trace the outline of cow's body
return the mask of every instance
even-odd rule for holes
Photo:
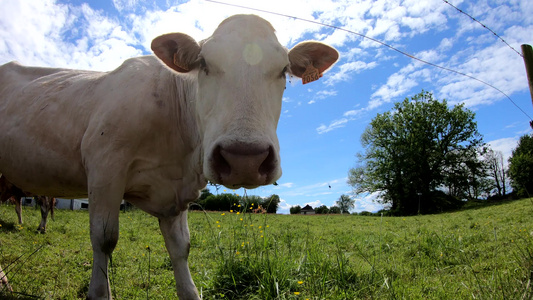
[[[224,21],[210,38],[198,44],[189,36],[179,33],[160,36],[153,41],[152,48],[158,57],[149,56],[130,59],[112,73],[24,67],[14,62],[0,66],[0,171],[19,187],[32,193],[62,197],[88,197],[93,251],[93,269],[88,298],[110,298],[107,271],[108,259],[118,240],[118,214],[121,200],[125,199],[158,218],[173,265],[179,298],[196,299],[198,295],[188,269],[189,234],[186,219],[187,204],[196,199],[208,180],[234,188],[243,187],[251,188],[272,183],[281,175],[276,128],[280,113],[286,71],[300,77],[308,64],[313,64],[321,74],[337,60],[338,53],[329,46],[313,42],[293,48],[289,53],[279,44],[269,23],[255,16],[235,16]]]

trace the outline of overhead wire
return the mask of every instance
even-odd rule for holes
[[[459,12],[467,16],[472,20],[476,22],[489,31],[495,36],[499,39],[520,56],[523,57],[523,55],[508,43],[500,36],[490,28],[469,14],[455,6],[448,1],[446,0],[441,0],[444,2],[449,5],[455,9]]]
[[[529,119],[533,122],[533,119],[521,108],[504,92],[502,90],[491,84],[475,77],[443,66],[432,63],[417,57],[379,40],[351,30],[349,30],[339,26],[328,24],[313,20],[311,20],[271,11],[256,8],[212,0],[204,0],[213,3],[246,9],[265,13],[284,17],[306,22],[311,23],[356,35],[365,39],[370,40],[390,49],[403,55],[427,65],[460,75],[472,79],[492,88],[500,93],[504,96]]]

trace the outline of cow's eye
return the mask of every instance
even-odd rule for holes
[[[288,66],[285,66],[281,73],[281,76],[280,77],[284,79],[286,78],[286,74],[288,70]]]
[[[209,72],[207,66],[206,62],[204,58],[201,58],[200,61],[200,68],[204,71],[207,76]]]

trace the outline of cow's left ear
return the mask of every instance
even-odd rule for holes
[[[170,33],[168,34],[162,35],[154,39],[151,44],[151,48],[156,56],[160,59],[169,67],[178,72],[186,73],[194,69],[201,49],[198,43],[191,37],[182,33]]]
[[[319,42],[311,41],[306,41],[298,44],[289,51],[290,73],[298,77],[303,77],[304,73],[312,69],[317,69],[319,77],[337,61],[339,57],[338,51],[334,48],[328,45]]]

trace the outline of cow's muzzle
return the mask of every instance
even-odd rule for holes
[[[237,142],[226,145],[218,144],[211,153],[210,166],[218,183],[231,188],[252,188],[273,183],[279,176],[279,160],[276,152],[273,146],[269,145],[259,145]]]

